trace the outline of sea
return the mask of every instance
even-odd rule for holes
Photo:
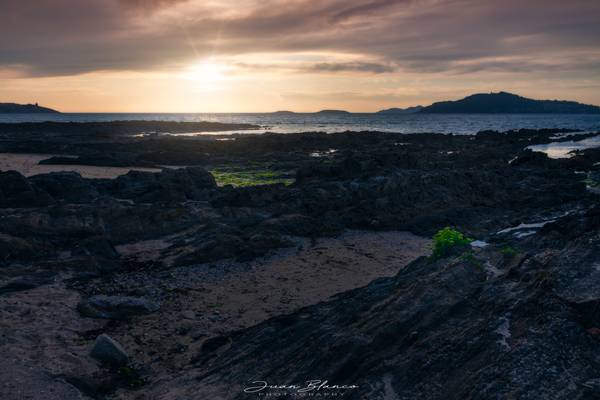
[[[483,130],[505,131],[524,128],[532,129],[553,128],[573,129],[588,132],[600,132],[600,115],[588,114],[398,114],[354,113],[343,114],[303,113],[286,114],[278,113],[62,113],[58,114],[0,114],[0,123],[57,121],[58,122],[97,122],[130,120],[169,121],[209,121],[227,123],[247,123],[261,126],[258,132],[294,133],[299,132],[325,132],[329,133],[348,131],[380,131],[406,133],[422,133],[426,132],[462,134],[474,134]],[[228,133],[258,133],[254,131],[232,131]],[[198,136],[206,133],[198,131]]]

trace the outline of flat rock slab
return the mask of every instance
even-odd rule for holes
[[[157,311],[160,307],[156,302],[142,298],[123,296],[115,296],[97,295],[84,300],[79,303],[77,307],[78,311],[84,316],[93,318],[120,319],[136,315],[142,315],[151,313]]]
[[[54,378],[40,368],[27,365],[13,359],[4,359],[0,361],[0,399],[5,400],[79,400],[87,399],[75,387],[59,379]]]

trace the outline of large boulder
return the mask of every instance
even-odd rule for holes
[[[191,200],[207,200],[206,194],[208,190],[216,188],[216,183],[214,177],[207,171],[199,167],[189,167],[178,169],[166,169],[159,173],[154,173],[139,171],[132,171],[115,179],[111,186],[110,190],[116,197],[126,199],[131,199],[139,203],[168,202]]]
[[[76,172],[53,172],[46,174],[42,174],[31,177],[30,181],[34,183],[37,187],[42,189],[57,200],[62,200],[69,203],[87,203],[92,201],[100,195],[95,186],[91,184],[90,180],[82,178],[80,174]]]
[[[0,207],[16,208],[37,207],[42,207],[53,203],[53,199],[49,194],[30,183],[26,177],[16,171],[8,171],[4,172],[0,172]]]

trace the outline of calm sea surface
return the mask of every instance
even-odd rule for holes
[[[360,113],[344,114],[317,114],[303,113],[287,115],[268,113],[205,113],[183,114],[160,113],[63,113],[61,114],[0,114],[0,122],[41,122],[45,121],[76,122],[130,120],[202,121],[211,121],[229,123],[248,123],[260,125],[263,132],[267,131],[284,133],[321,131],[323,132],[360,131],[370,130],[409,133],[434,132],[439,133],[473,134],[482,130],[496,130],[503,131],[524,128],[563,128],[590,131],[600,131],[600,115],[555,114],[551,115],[539,114],[428,114],[390,115]]]

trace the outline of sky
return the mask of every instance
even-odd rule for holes
[[[468,94],[503,90],[538,99],[565,99],[600,105],[600,0],[591,0],[151,0],[0,0],[0,102],[38,103],[66,112],[263,112],[280,110],[309,111],[331,108],[368,112],[391,107],[402,107],[464,97]]]

